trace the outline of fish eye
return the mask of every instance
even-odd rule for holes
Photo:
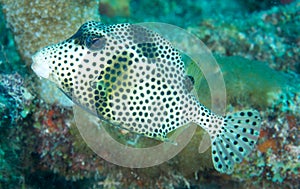
[[[104,48],[106,43],[106,39],[102,36],[103,37],[95,36],[88,36],[85,41],[85,44],[88,49],[93,51],[97,51],[102,49]]]

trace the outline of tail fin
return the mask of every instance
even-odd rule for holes
[[[245,110],[247,111],[235,112],[237,113],[227,115],[224,119],[224,125],[222,128],[222,132],[216,136],[212,142],[212,158],[214,166],[219,172],[230,174],[233,170],[234,163],[240,163],[244,157],[248,155],[252,150],[258,138],[260,131],[260,126],[261,120],[260,116],[258,112],[254,110]]]

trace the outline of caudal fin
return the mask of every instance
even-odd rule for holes
[[[219,172],[230,174],[233,170],[234,163],[240,163],[244,157],[248,155],[252,150],[259,136],[261,119],[259,113],[254,110],[247,110],[245,111],[237,112],[233,114],[228,114],[224,120],[224,124],[222,128],[222,132],[216,136],[212,142],[212,158],[214,166]]]

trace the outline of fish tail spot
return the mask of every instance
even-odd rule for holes
[[[250,153],[254,147],[257,140],[259,136],[260,130],[261,119],[259,113],[254,110],[246,110],[227,115],[224,119],[224,124],[222,128],[222,132],[212,141],[212,158],[214,166],[219,172],[228,174],[232,173],[234,164],[242,162],[242,159]]]

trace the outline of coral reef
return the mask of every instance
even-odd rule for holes
[[[14,73],[17,69],[18,73],[24,74],[23,73],[25,72],[24,65],[24,64],[20,57],[18,53],[14,42],[12,33],[8,31],[8,29],[4,26],[6,25],[5,21],[4,16],[3,14],[0,14],[0,64],[1,72],[7,73]],[[1,9],[1,5],[0,3],[0,7]]]
[[[300,74],[299,63],[300,62],[298,54],[299,40],[299,33],[296,28],[300,28],[299,2],[295,1],[287,6],[283,6],[273,7],[272,9],[254,14],[249,17],[245,17],[240,20],[231,15],[224,17],[220,15],[215,18],[208,18],[202,21],[199,26],[189,27],[188,30],[199,37],[214,53],[229,56],[236,55],[248,58],[254,60],[266,61],[273,69],[288,71],[291,70]]]
[[[298,185],[300,166],[299,146],[300,142],[299,138],[300,134],[298,127],[300,123],[300,102],[299,97],[300,93],[299,76],[287,74],[271,69],[264,63],[257,61],[252,61],[239,57],[227,57],[217,56],[217,61],[222,71],[226,86],[228,109],[238,109],[248,107],[255,107],[261,110],[263,123],[261,133],[256,150],[240,164],[236,166],[236,170],[232,176],[232,180],[244,181],[248,187],[255,187],[261,185],[275,187],[275,183],[280,183],[280,187],[293,188],[292,185]],[[204,79],[198,85],[198,96],[204,104],[210,104],[209,89]],[[190,63],[188,71],[193,69],[190,73],[199,72],[193,63]]]
[[[124,1],[120,4],[110,1],[102,1],[99,8],[97,1],[59,1],[54,3],[50,1],[18,1],[0,0],[5,17],[0,13],[0,92],[0,188],[168,188],[299,188],[300,132],[299,133],[300,118],[299,75],[300,71],[299,46],[299,2],[295,1],[285,6],[275,6],[265,11],[243,15],[244,10],[252,7],[236,4],[228,5],[222,4],[219,12],[214,6],[209,6],[205,0],[202,5],[195,1],[180,2],[176,0],[169,3],[158,1]],[[202,154],[198,153],[199,142],[203,134],[203,130],[198,128],[190,144],[174,158],[158,166],[142,169],[133,169],[116,166],[96,156],[85,144],[75,126],[71,107],[63,95],[57,98],[58,93],[46,83],[40,84],[36,77],[32,76],[24,65],[32,63],[30,57],[39,48],[65,39],[74,33],[83,22],[92,19],[99,19],[98,9],[108,16],[107,21],[121,22],[125,20],[138,21],[165,21],[188,27],[189,30],[203,40],[214,53],[223,72],[227,88],[228,111],[253,107],[259,110],[263,119],[262,130],[257,147],[241,164],[236,166],[233,175],[222,175],[213,170],[209,150]],[[196,86],[201,103],[210,105],[210,94],[202,75],[197,75]],[[12,31],[12,34],[5,28],[4,17]],[[227,13],[225,9],[236,10],[236,14]],[[126,133],[118,133],[117,137],[128,137]],[[191,61],[188,71],[195,68]],[[261,5],[255,6],[255,10],[261,9]],[[16,51],[16,45],[21,57]],[[116,129],[110,132],[120,132]]]
[[[278,103],[278,97],[282,94],[287,94],[293,92],[298,94],[299,88],[299,78],[292,75],[285,74],[281,72],[272,69],[263,62],[255,61],[251,61],[244,58],[232,56],[233,57],[217,57],[217,61],[221,68],[224,79],[225,79],[227,96],[228,103],[234,106],[240,106],[245,107],[250,106],[254,108],[264,109],[267,107],[271,107]],[[291,97],[287,99],[293,101],[295,100]]]
[[[258,150],[256,153],[252,153],[246,160],[247,163],[243,162],[240,166],[237,167],[237,172],[231,177],[248,182],[247,185],[254,187],[258,185],[263,185],[267,188],[295,188],[299,187],[299,176],[300,166],[299,159],[300,159],[298,147],[300,143],[299,138],[299,130],[296,125],[299,125],[300,121],[299,117],[285,113],[274,113],[273,108],[270,108],[262,114],[265,119],[263,123],[263,129],[261,133],[260,140],[258,143]]]
[[[0,84],[1,94],[3,95],[2,100],[4,104],[1,104],[5,111],[7,108],[9,113],[10,116],[9,116],[12,122],[16,119],[21,115],[24,119],[28,114],[28,110],[27,106],[29,106],[30,102],[31,101],[33,97],[32,96],[29,92],[23,85],[23,81],[20,75],[19,74],[3,75],[4,74],[0,75]],[[14,111],[9,109],[10,107],[14,107],[18,108]],[[7,100],[3,100],[6,99],[7,97]]]
[[[15,42],[22,57],[28,65],[31,63],[31,58],[32,54],[41,48],[50,44],[56,43],[63,40],[68,36],[71,36],[82,24],[88,20],[99,20],[98,7],[98,1],[87,1],[83,0],[77,1],[74,0],[70,1],[58,1],[54,2],[50,0],[38,0],[32,1],[28,0],[20,1],[0,0],[8,24],[14,35]]]
[[[31,56],[38,50],[43,47],[66,39],[66,36],[71,36],[82,24],[88,20],[100,20],[100,16],[98,13],[98,1],[87,1],[83,0],[77,1],[59,1],[55,2],[48,0],[41,0],[31,1],[27,0],[23,1],[19,1],[1,0],[2,7],[7,23],[13,34],[16,45],[21,57],[28,66],[32,63]],[[49,103],[58,102],[63,105],[71,105],[64,96],[57,88],[45,81],[41,81],[40,93],[43,99]],[[14,69],[13,59],[10,59],[10,64],[11,62]],[[14,56],[8,58],[20,57],[18,56]],[[11,56],[11,53],[6,53],[10,56]],[[47,93],[54,94],[51,96]],[[44,89],[48,89],[48,91],[42,90]]]
[[[39,145],[28,143],[34,150],[34,160],[38,162],[38,166],[31,167],[33,172],[42,172],[46,170],[50,171],[66,179],[78,182],[83,179],[95,179],[91,184],[91,188],[104,187],[114,187],[118,188],[127,187],[131,188],[138,187],[172,187],[176,186],[180,187],[197,187],[200,181],[201,186],[205,185],[219,187],[220,183],[212,183],[208,180],[229,180],[238,186],[242,187],[239,182],[242,180],[250,186],[254,187],[263,183],[271,187],[273,183],[280,182],[284,186],[294,182],[298,179],[297,174],[299,168],[297,147],[299,142],[296,136],[299,135],[296,125],[299,123],[299,118],[295,117],[291,107],[288,111],[290,112],[287,117],[280,104],[267,100],[274,97],[267,94],[279,91],[285,91],[279,89],[286,87],[290,77],[280,73],[269,68],[260,62],[252,61],[238,57],[218,57],[221,68],[227,71],[232,69],[238,72],[233,74],[245,87],[236,88],[234,83],[230,74],[224,74],[226,83],[229,89],[228,91],[229,101],[236,109],[246,106],[255,106],[262,110],[264,123],[262,132],[257,149],[241,164],[236,166],[236,172],[230,177],[223,176],[213,170],[210,157],[210,149],[203,154],[198,154],[198,145],[203,134],[203,130],[199,128],[188,146],[179,154],[174,158],[164,164],[150,168],[140,169],[136,169],[122,168],[109,163],[96,156],[86,145],[81,139],[72,119],[71,109],[67,108],[62,108],[55,105],[50,106],[43,103],[37,104],[40,108],[35,110],[32,116],[34,124],[33,127]],[[249,69],[242,69],[246,64],[250,69],[261,70],[258,72],[250,72],[255,76],[249,77]],[[273,87],[269,82],[270,77],[278,81],[277,85]],[[275,117],[272,109],[278,109],[283,113]],[[259,85],[254,85],[258,80],[262,83]],[[256,94],[250,91],[262,90]],[[200,85],[199,93],[204,90]],[[205,94],[201,93],[201,97],[205,99]],[[261,96],[260,101],[255,100]],[[295,99],[287,99],[291,102]],[[125,135],[120,133],[119,137]],[[292,87],[292,82],[288,84]],[[241,98],[242,93],[245,97]],[[241,100],[234,100],[236,98]]]
[[[21,156],[21,145],[20,145],[22,137],[20,131],[22,127],[17,127],[23,120],[27,118],[30,109],[33,96],[29,92],[23,82],[23,78],[18,74],[0,74],[0,139],[0,188],[13,188],[15,183],[23,184],[24,180],[24,177],[20,167],[22,167]]]
[[[177,0],[163,1],[159,0],[147,1],[140,1],[142,0],[131,1],[127,0],[115,1],[104,0],[100,2],[100,13],[101,11],[103,21],[107,23],[126,22],[164,22],[172,24],[176,24],[179,26],[185,26],[189,25],[193,23],[198,23],[202,15],[201,0],[196,2],[193,0],[183,1]],[[183,19],[178,20],[178,17],[183,17]],[[182,6],[177,6],[180,4]]]
[[[269,107],[280,107],[280,111],[291,111],[295,114],[300,112],[300,110],[298,106],[299,102],[298,98],[299,94],[299,76],[288,74],[271,69],[266,63],[247,59],[237,56],[224,57],[222,56],[216,56],[216,59],[221,70],[226,84],[227,103],[237,108],[247,107],[258,108],[264,110]],[[195,87],[198,88],[198,96],[201,102],[207,106],[210,106],[210,92],[206,81],[203,75],[199,74],[202,71],[192,62],[188,63],[187,73],[197,79],[195,83]]]
[[[267,0],[245,0],[243,1],[239,1],[240,4],[246,9],[251,12],[263,10],[269,9],[274,6],[276,6],[282,4],[288,4],[294,1],[292,0],[275,0],[271,1]]]
[[[129,17],[130,15],[130,0],[101,0],[99,6],[99,10],[103,16],[112,17]]]
[[[62,176],[68,180],[73,180],[73,181],[91,177],[96,171],[100,171],[103,161],[84,144],[73,122],[71,109],[64,109],[54,106],[47,108],[44,104],[45,108],[35,112],[33,116],[37,119],[33,127],[40,145],[35,145],[35,152],[39,159],[39,165],[35,167],[35,171],[48,170],[52,171],[52,172]]]

